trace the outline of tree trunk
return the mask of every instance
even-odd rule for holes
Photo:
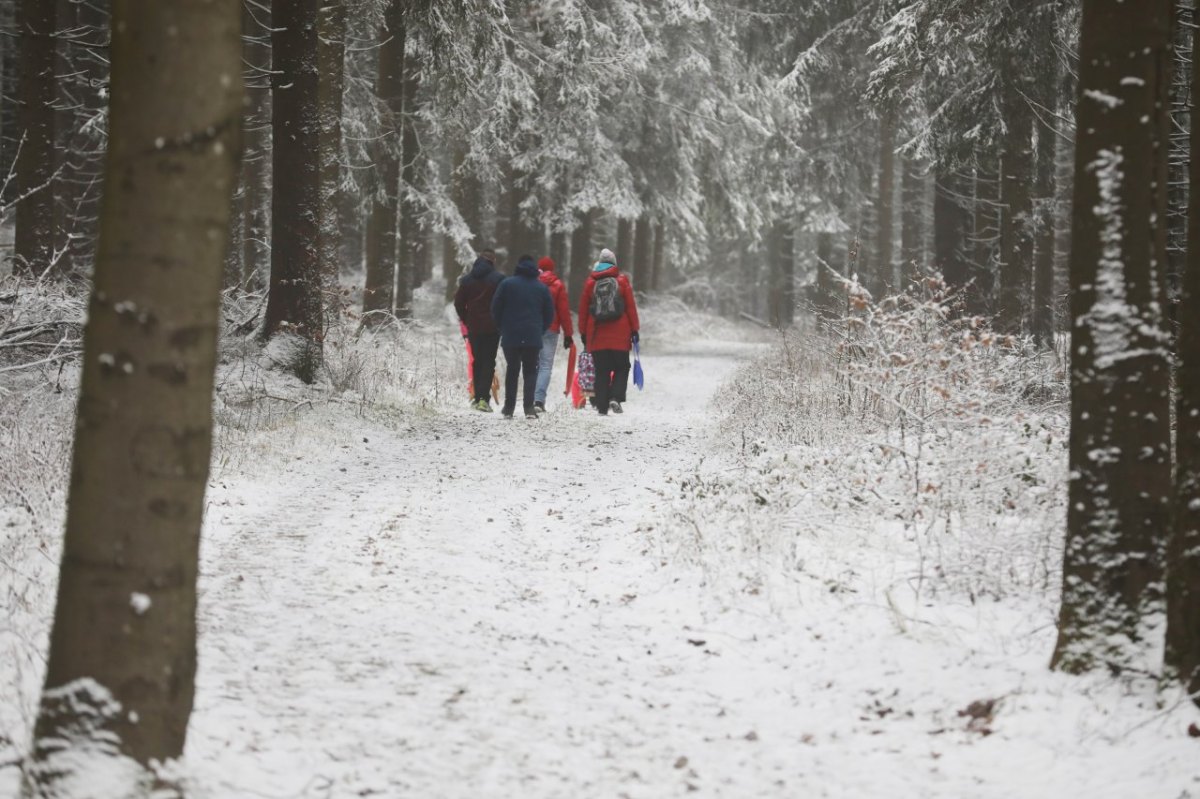
[[[777,222],[770,233],[771,241],[769,248],[771,255],[768,306],[768,319],[772,326],[784,330],[791,325],[794,319],[795,294],[794,289],[794,240],[791,225],[785,222]]]
[[[837,309],[837,288],[834,278],[833,253],[833,236],[831,232],[822,231],[817,234],[817,253],[816,290],[817,294],[815,301],[817,315],[822,319],[829,319],[835,316]]]
[[[313,382],[321,361],[324,329],[320,235],[322,209],[320,155],[321,141],[319,51],[320,0],[277,0],[273,5],[273,123],[273,165],[271,278],[263,332],[267,338],[284,331],[299,336],[290,369],[304,382]]]
[[[1200,705],[1200,203],[1193,203],[1189,209],[1188,264],[1184,272],[1179,316],[1181,326],[1178,340],[1176,469],[1175,476],[1175,509],[1167,565],[1167,663],[1169,670],[1180,678],[1196,702]],[[1190,135],[1191,145],[1190,175],[1193,185],[1200,185],[1200,125],[1192,123]],[[1193,96],[1200,96],[1200,61],[1193,59],[1191,76]]]
[[[1032,94],[1030,80],[1023,74],[1021,64],[1028,59],[1028,53],[1022,53],[1018,63],[1010,63],[1006,71],[1005,106],[1005,127],[1000,188],[999,288],[997,300],[997,326],[1002,332],[1017,333],[1028,326],[1029,292],[1033,267],[1032,186],[1034,178],[1033,117],[1027,98]],[[1033,8],[1021,8],[1019,14],[1032,14]]]
[[[592,241],[596,215],[596,211],[588,211],[581,215],[580,223],[573,233],[571,245],[571,266],[568,284],[571,307],[575,308],[580,300],[586,280],[593,262]]]
[[[666,239],[666,227],[662,221],[655,223],[655,228],[651,275],[649,286],[650,292],[658,292],[666,282],[664,274],[664,263]]]
[[[1170,79],[1172,0],[1149,0],[1136,4],[1085,0],[1082,16],[1072,248],[1070,265],[1072,318],[1070,482],[1062,602],[1053,667],[1075,673],[1102,666],[1116,672],[1145,667],[1144,654],[1153,647],[1151,615],[1161,611],[1165,533],[1170,523],[1171,475],[1168,336],[1163,315],[1168,134],[1166,100]]]
[[[568,234],[560,231],[556,231],[551,234],[549,244],[549,257],[554,260],[557,267],[561,272],[567,265],[568,241]]]
[[[897,116],[895,109],[889,104],[882,113],[880,121],[880,150],[875,251],[876,274],[873,285],[877,295],[891,291],[896,283],[893,248],[894,224],[895,158],[895,143]]]
[[[2,201],[7,203],[15,194],[15,186],[9,185],[7,179],[13,170],[17,147],[21,138],[21,129],[19,115],[19,102],[10,101],[0,103],[0,188],[3,192]],[[0,36],[0,98],[20,98],[21,87],[18,79],[22,42],[20,36]],[[0,3],[0,30],[16,32],[18,13],[15,2]]]
[[[922,175],[923,169],[918,163],[905,159],[902,163],[901,193],[902,199],[901,222],[901,271],[902,288],[906,288],[919,278],[925,266],[924,237],[924,216],[926,208],[926,182]]]
[[[57,269],[63,275],[90,275],[95,255],[99,196],[101,191],[105,141],[103,119],[108,104],[101,89],[108,83],[109,67],[106,54],[109,23],[108,2],[104,0],[83,4],[60,0],[56,24],[58,35],[56,89],[58,156],[54,186],[56,217],[56,249],[59,254]]]
[[[83,371],[58,599],[27,795],[51,796],[57,780],[118,773],[91,759],[119,753],[145,765],[179,757],[183,753],[196,665],[196,583],[199,538],[209,464],[220,289],[239,143],[241,104],[240,5],[232,0],[179,0],[169,3],[115,0],[110,130],[99,254],[84,343]],[[133,795],[133,789],[111,785],[114,795]]]
[[[401,28],[396,37],[399,41],[401,65],[401,91],[397,120],[401,134],[401,192],[399,196],[399,238],[397,244],[395,311],[397,317],[406,319],[412,316],[413,290],[419,283],[427,248],[424,242],[424,235],[419,220],[420,208],[413,193],[418,189],[420,147],[417,132],[417,94],[419,87],[419,63],[413,52],[412,43],[402,17],[398,15]]]
[[[934,264],[950,289],[962,292],[973,292],[967,285],[972,278],[967,256],[967,234],[971,224],[971,214],[964,204],[967,194],[967,181],[952,169],[939,167],[935,183],[934,206]]]
[[[636,280],[634,273],[633,238],[634,220],[618,218],[616,256],[618,265],[622,271],[629,275],[631,280]]]
[[[341,129],[343,105],[346,11],[343,0],[321,0],[319,23],[319,91],[318,108],[320,124],[320,162],[319,166],[320,196],[319,251],[322,275],[327,297],[337,298],[336,288],[338,281],[342,230],[339,219],[341,183],[342,139]],[[324,313],[331,315],[337,314],[337,308],[327,308]]]
[[[644,214],[636,222],[634,234],[634,241],[632,261],[628,267],[633,274],[634,287],[639,291],[647,291],[649,287],[652,268],[653,224],[649,216]]]
[[[247,92],[248,103],[244,120],[245,149],[242,160],[243,226],[242,286],[247,290],[258,290],[269,267],[270,229],[271,113],[271,97],[269,77],[271,69],[270,29],[271,23],[270,8],[243,4],[244,57],[248,65]]]
[[[53,267],[55,208],[52,186],[55,160],[55,60],[56,2],[52,0],[21,0],[18,9],[18,26],[21,38],[20,119],[21,132],[17,154],[17,196],[22,197],[16,209],[14,253],[14,270],[18,273],[40,275]]]
[[[973,255],[970,260],[972,287],[967,296],[967,306],[971,313],[979,315],[988,315],[993,311],[995,304],[997,248],[999,237],[999,188],[1002,162],[983,154],[976,154],[982,165],[975,169],[973,190],[974,194],[972,232]]]
[[[1032,333],[1042,347],[1052,347],[1054,342],[1054,307],[1055,303],[1054,286],[1054,273],[1056,254],[1055,204],[1056,200],[1055,176],[1056,172],[1056,133],[1045,126],[1038,127],[1037,170],[1035,192],[1037,199],[1036,230],[1032,310]]]
[[[364,317],[369,321],[381,321],[379,314],[392,314],[397,265],[398,201],[400,170],[397,141],[389,135],[375,144],[376,171],[380,184],[373,193],[366,237],[366,275],[363,303]],[[405,29],[403,19],[403,6],[400,0],[391,0],[385,10],[384,23],[379,32],[380,42],[376,94],[387,105],[389,118],[384,124],[391,133],[397,131],[402,110],[404,48]]]

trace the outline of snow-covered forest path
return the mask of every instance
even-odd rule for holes
[[[1091,797],[1200,796],[1190,739],[1165,733],[1179,718],[1101,679],[1094,684],[1047,670],[1053,624],[1042,603],[917,599],[903,589],[914,567],[907,544],[869,529],[816,534],[797,517],[776,538],[793,541],[802,567],[758,588],[752,557],[678,496],[706,457],[735,480],[736,459],[721,456],[713,394],[760,345],[697,342],[684,349],[647,355],[648,391],[633,394],[623,416],[555,409],[537,422],[480,414],[457,402],[427,410],[318,405],[223,449],[239,458],[215,470],[202,548],[200,669],[185,761],[192,799],[243,797],[554,798],[771,797]],[[708,559],[702,567],[689,554],[701,543]]]
[[[284,473],[225,482],[212,493],[203,559],[201,665],[188,756],[215,795],[330,796],[669,796],[725,782],[734,796],[766,795],[784,786],[800,740],[760,744],[761,723],[783,704],[793,704],[784,665],[766,659],[735,620],[710,629],[701,587],[651,550],[642,526],[670,487],[667,479],[694,464],[709,416],[708,399],[738,361],[727,351],[655,358],[647,393],[632,396],[625,416],[572,413],[561,407],[535,423],[467,411],[399,419],[394,430],[366,422],[360,432],[331,427],[320,434],[321,445],[294,454]]]

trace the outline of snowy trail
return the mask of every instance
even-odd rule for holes
[[[655,799],[678,796],[763,797],[1121,798],[1145,795],[1200,796],[1191,740],[1166,736],[1166,717],[1102,681],[1095,686],[1046,670],[1050,626],[1037,607],[954,603],[899,609],[882,589],[904,575],[906,550],[863,531],[838,540],[799,533],[809,567],[759,592],[705,584],[705,572],[668,546],[684,546],[690,524],[677,518],[667,536],[652,528],[700,458],[712,451],[710,395],[754,347],[729,344],[653,356],[647,393],[633,396],[624,417],[554,411],[536,423],[458,410],[359,420],[344,408],[314,412],[289,428],[254,438],[262,471],[226,469],[211,492],[202,556],[200,670],[186,760],[192,797],[487,797]],[[989,697],[1005,702],[995,729],[980,735],[958,711]],[[722,568],[737,576],[742,553],[732,551]]]
[[[656,358],[651,392],[634,397],[624,417],[555,412],[535,423],[466,411],[408,419],[397,432],[369,425],[347,442],[330,429],[326,446],[289,464],[278,484],[236,482],[214,491],[203,561],[201,665],[189,759],[202,767],[214,796],[257,791],[268,795],[503,796],[661,796],[685,793],[708,773],[741,773],[751,794],[769,790],[784,762],[737,765],[735,761],[763,759],[751,717],[763,696],[753,677],[763,666],[707,637],[699,588],[650,551],[638,526],[668,486],[665,479],[695,462],[709,393],[737,363],[729,354]]]

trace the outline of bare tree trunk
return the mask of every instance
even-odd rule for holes
[[[1055,314],[1054,273],[1056,254],[1055,204],[1056,200],[1055,176],[1056,172],[1056,134],[1046,126],[1038,127],[1037,170],[1035,192],[1037,200],[1035,254],[1032,311],[1032,332],[1039,344],[1050,348],[1054,342]]]
[[[54,251],[55,209],[52,184],[55,160],[55,58],[56,0],[21,0],[18,7],[18,25],[21,37],[20,120],[21,131],[17,154],[17,196],[22,197],[16,208],[14,266],[16,273],[40,275],[51,268]]]
[[[974,193],[972,241],[973,253],[970,259],[971,276],[973,285],[967,296],[967,306],[972,314],[989,315],[995,308],[997,277],[996,273],[999,237],[999,191],[1003,162],[986,153],[976,153],[976,159],[983,162],[975,168],[973,189]]]
[[[639,291],[645,291],[649,289],[652,267],[653,228],[650,216],[645,214],[637,220],[635,227],[633,253],[632,261],[626,268],[631,270],[633,274],[634,287]]]
[[[376,171],[380,184],[373,194],[366,236],[366,277],[363,302],[363,312],[366,319],[379,319],[368,314],[392,313],[394,305],[393,292],[396,278],[398,199],[400,172],[397,142],[389,136],[376,143],[375,153]],[[405,28],[403,18],[403,6],[400,0],[391,0],[385,10],[384,23],[379,32],[380,41],[376,93],[389,109],[390,122],[385,122],[393,132],[397,130],[402,109]]]
[[[342,230],[339,217],[341,198],[342,123],[343,105],[346,10],[343,0],[321,0],[319,24],[319,73],[320,165],[320,201],[319,248],[322,274],[327,296],[334,298],[339,296],[336,290],[340,272],[339,268]],[[337,314],[337,308],[326,308],[325,315]]]
[[[999,285],[997,311],[997,325],[1003,332],[1016,333],[1028,326],[1029,293],[1033,268],[1032,184],[1034,179],[1033,116],[1027,98],[1032,95],[1032,82],[1027,75],[1028,52],[1011,55],[1005,70],[1005,129],[1000,186]],[[1026,0],[1014,12],[1030,16],[1033,12],[1030,1]]]
[[[322,211],[320,156],[321,124],[319,108],[320,82],[318,59],[321,0],[277,0],[273,4],[273,137],[272,249],[270,286],[263,333],[268,338],[284,330],[299,337],[291,368],[302,381],[312,382],[320,365],[325,324],[320,245],[320,227]]]
[[[60,254],[57,269],[62,275],[89,275],[95,256],[99,196],[102,186],[103,157],[105,144],[104,121],[107,103],[102,90],[109,80],[107,55],[109,20],[107,0],[98,0],[84,4],[59,0],[56,89],[58,155],[54,184],[56,219],[56,249]]]
[[[418,186],[418,167],[420,156],[420,146],[417,131],[417,94],[419,86],[419,63],[413,52],[410,32],[404,27],[402,32],[397,34],[401,51],[401,91],[398,118],[401,140],[401,167],[400,176],[402,188],[399,198],[399,237],[397,243],[395,313],[398,318],[412,318],[413,291],[420,281],[421,266],[425,256],[424,236],[419,221],[420,208],[413,195]]]
[[[632,219],[618,219],[617,234],[616,257],[621,270],[627,273],[632,279],[637,280],[633,273],[634,260],[633,253],[633,233],[634,223]]]
[[[28,774],[26,796],[56,796],[60,778],[87,779],[98,765],[89,758],[123,755],[145,765],[179,757],[183,752],[196,668],[196,581],[199,538],[209,464],[220,288],[239,144],[241,108],[240,7],[234,0],[178,0],[168,3],[115,0],[112,53],[112,108],[99,255],[88,319],[63,560],[45,686],[36,729],[35,762]]]
[[[918,278],[925,266],[924,237],[924,228],[926,205],[926,182],[922,175],[923,169],[920,164],[906,159],[902,163],[901,193],[902,199],[901,222],[901,271],[902,287],[906,287]]]
[[[651,278],[649,282],[649,290],[653,292],[659,292],[666,281],[663,273],[666,239],[666,226],[660,221],[655,224],[654,244],[652,262]]]
[[[880,138],[879,168],[875,254],[876,272],[874,282],[874,288],[885,293],[895,286],[894,263],[894,244],[895,141],[897,120],[896,109],[889,103],[882,113],[879,130]]]
[[[269,267],[271,198],[269,188],[271,165],[271,96],[270,85],[271,57],[271,17],[269,8],[243,4],[244,56],[247,66],[247,106],[244,121],[245,150],[242,161],[243,223],[242,286],[249,291],[259,288]]]
[[[1196,702],[1200,705],[1200,203],[1193,202],[1189,209],[1188,262],[1184,272],[1179,317],[1181,325],[1178,341],[1176,461],[1175,482],[1175,509],[1167,563],[1167,663],[1169,670],[1180,678]],[[1190,175],[1193,185],[1200,185],[1200,124],[1192,123],[1190,135],[1191,146]],[[1200,62],[1193,58],[1191,76],[1193,96],[1200,96]]]
[[[817,256],[816,288],[817,295],[815,299],[816,310],[818,315],[821,319],[830,319],[836,314],[837,308],[836,298],[837,290],[834,278],[833,253],[833,233],[825,231],[817,233]]]
[[[1172,0],[1149,0],[1136,4],[1086,0],[1083,5],[1071,265],[1072,318],[1070,482],[1062,602],[1053,667],[1075,673],[1103,666],[1114,671],[1146,667],[1144,656],[1151,647],[1151,616],[1162,610],[1165,534],[1170,525],[1171,469],[1169,386],[1169,337],[1163,313],[1168,135],[1166,101],[1170,78]]]
[[[961,291],[966,290],[971,277],[967,254],[967,234],[971,224],[971,214],[964,204],[967,196],[967,181],[952,169],[939,168],[935,183],[934,206],[934,262],[949,287]]]
[[[568,234],[560,231],[556,231],[551,234],[549,244],[549,257],[554,260],[559,269],[563,269],[567,266],[568,242]]]
[[[791,225],[787,222],[776,222],[770,233],[770,271],[768,305],[768,318],[772,326],[782,329],[789,327],[794,319],[795,294],[794,287],[794,235]]]
[[[21,85],[18,79],[22,42],[18,36],[0,36],[0,96],[9,100],[0,104],[0,187],[4,190],[3,201],[8,202],[14,194],[15,186],[3,185],[14,166],[17,147],[21,139],[21,127],[19,115],[19,102],[14,102],[12,98],[20,98]],[[0,3],[0,29],[17,33],[18,5],[13,2]]]
[[[586,279],[590,271],[594,257],[592,241],[596,215],[596,211],[588,211],[581,215],[580,225],[573,231],[571,247],[571,266],[568,283],[569,293],[572,308],[576,307],[581,297]]]

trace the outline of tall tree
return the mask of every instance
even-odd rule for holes
[[[320,204],[319,247],[323,280],[327,287],[333,288],[339,276],[338,264],[340,259],[342,227],[339,222],[340,197],[342,170],[342,132],[346,14],[344,0],[321,0],[319,24],[319,61],[320,175]]]
[[[183,751],[196,667],[196,582],[199,537],[209,463],[220,288],[239,144],[241,97],[240,8],[235,0],[178,0],[168,3],[113,0],[111,119],[99,253],[87,325],[64,549],[45,686],[35,733],[35,752],[26,787],[27,796],[58,796],[58,781],[91,777],[89,757],[124,756],[146,765],[179,757]],[[148,793],[152,776],[136,777]]]
[[[244,147],[240,184],[242,195],[242,286],[248,289],[258,289],[269,269],[270,259],[271,91],[270,81],[271,69],[271,9],[260,4],[243,3],[243,33],[247,103],[243,125]]]
[[[273,155],[271,276],[263,332],[268,339],[283,330],[298,337],[289,368],[303,381],[312,383],[321,362],[324,331],[323,282],[320,251],[320,222],[322,214],[320,155],[321,128],[320,111],[319,37],[321,0],[277,0],[272,5],[273,89],[272,151]]]
[[[1176,466],[1175,479],[1175,508],[1168,560],[1167,665],[1182,681],[1196,701],[1200,704],[1200,203],[1193,202],[1189,209],[1188,262],[1184,271],[1179,317],[1181,327],[1178,341]],[[1193,123],[1190,134],[1191,146],[1190,176],[1193,186],[1200,184],[1200,126]],[[1193,97],[1200,91],[1200,61],[1193,59],[1191,77]]]
[[[1171,71],[1172,0],[1155,0],[1134,4],[1110,0],[1084,0],[1082,18],[1070,283],[1072,320],[1070,486],[1059,634],[1051,666],[1075,673],[1104,665],[1113,670],[1142,667],[1150,615],[1161,611],[1164,550],[1171,495],[1169,376],[1169,338],[1164,317],[1166,171],[1168,144],[1166,101]]]
[[[400,170],[399,218],[398,224],[395,313],[400,318],[410,318],[412,313],[413,290],[421,282],[428,250],[420,220],[421,206],[416,197],[421,188],[420,160],[421,156],[418,128],[418,94],[420,86],[420,65],[414,45],[415,40],[407,20],[403,20],[404,27],[399,29],[389,24],[389,30],[395,31],[399,43],[401,64],[401,92],[396,123],[399,127],[401,165]]]
[[[376,143],[374,154],[376,176],[379,182],[372,195],[366,245],[366,274],[363,304],[363,314],[393,313],[395,300],[394,294],[397,268],[399,191],[401,175],[399,145],[397,134],[403,109],[403,74],[406,30],[402,0],[388,0],[379,34],[378,69],[376,80],[376,92],[383,114],[385,133]]]
[[[16,272],[42,274],[51,267],[54,254],[55,212],[52,184],[55,160],[55,62],[56,0],[20,0],[17,16],[21,42],[19,139],[15,153],[17,168],[17,201],[14,260],[14,268]]]

